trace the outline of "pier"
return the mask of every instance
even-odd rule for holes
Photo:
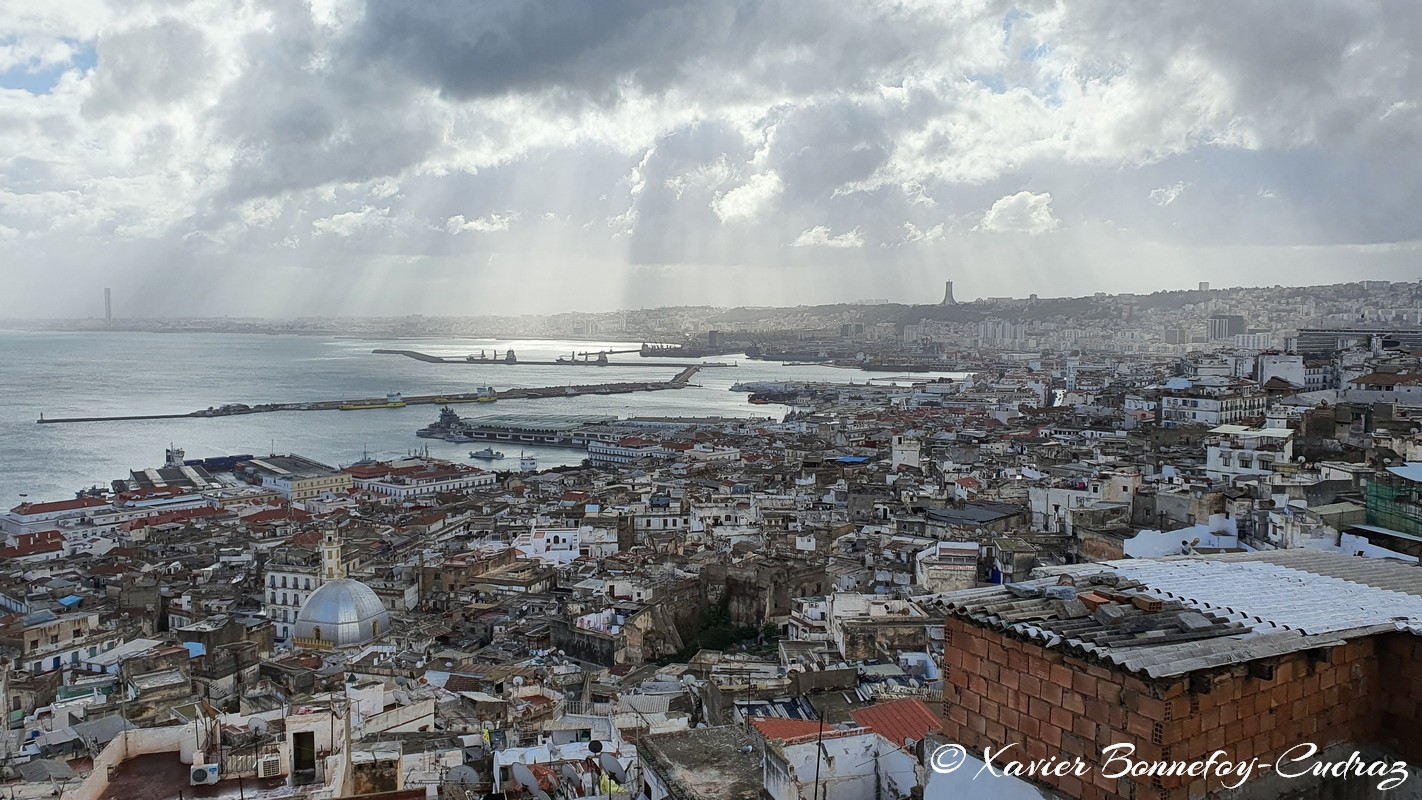
[[[237,404],[183,413],[135,415],[68,417],[39,417],[37,424],[54,424],[200,418],[213,418],[288,411],[336,411],[353,402],[372,404],[372,408],[359,410],[378,410],[384,403],[379,399],[360,400],[341,399],[299,403],[280,403],[253,405]],[[497,402],[591,395],[607,395],[683,389],[687,387],[702,365],[689,365],[668,381],[644,382],[629,382],[543,387],[515,388],[498,393]],[[402,397],[401,405],[385,407],[403,407],[413,405],[439,405],[478,402],[479,394],[463,392]]]
[[[633,352],[639,351],[604,351],[596,353],[580,353],[574,358],[567,358],[551,361],[542,360],[538,361],[515,359],[511,361],[501,357],[468,358],[438,356],[412,350],[376,349],[373,354],[403,356],[427,363],[475,366],[548,366],[595,367],[680,368],[686,366],[684,362],[650,361],[611,362],[604,359],[608,353]],[[596,355],[603,358],[589,358]]]

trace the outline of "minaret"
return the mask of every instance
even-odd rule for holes
[[[953,295],[953,281],[945,281],[945,295],[940,305],[946,306],[957,305]]]
[[[345,576],[341,553],[341,542],[334,525],[330,525],[325,528],[322,546],[322,571],[324,580],[329,581],[344,578]]]

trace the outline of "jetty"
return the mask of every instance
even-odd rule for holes
[[[389,404],[379,397],[365,400],[340,399],[298,403],[232,404],[184,413],[171,413],[105,416],[53,417],[40,416],[37,424],[55,424],[228,417],[262,413],[309,411],[336,411],[353,403],[369,403],[371,407],[359,410],[377,410],[415,405],[443,405],[453,403],[481,402],[479,393],[456,392],[402,397],[399,404]],[[541,387],[513,388],[496,394],[498,402],[592,395],[608,395],[683,389],[690,385],[690,381],[702,367],[698,365],[684,366],[668,381],[627,382]]]
[[[508,367],[525,366],[593,367],[679,368],[686,366],[685,362],[652,361],[607,361],[606,354],[638,351],[605,351],[593,353],[578,353],[569,358],[561,358],[557,360],[525,360],[517,358],[499,357],[496,350],[494,357],[444,357],[413,350],[395,349],[375,349],[371,353],[381,355],[398,355],[427,363],[472,366],[504,366]],[[728,365],[702,364],[707,367]]]

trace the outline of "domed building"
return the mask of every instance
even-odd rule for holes
[[[332,532],[328,532],[323,542],[323,584],[309,596],[298,612],[293,631],[293,642],[298,648],[326,650],[359,647],[378,638],[390,630],[389,613],[374,590],[360,581],[345,577],[340,555],[340,544]]]

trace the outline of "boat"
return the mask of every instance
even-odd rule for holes
[[[482,450],[476,451],[472,451],[468,454],[471,458],[485,460],[498,460],[504,458],[504,453],[492,449],[487,447]]]
[[[490,402],[494,402],[498,399],[497,394],[492,386],[486,386],[484,387],[478,387],[475,401],[483,403]]]
[[[465,443],[477,441],[477,439],[467,433],[459,431],[449,432],[444,438],[447,441],[454,443]]]
[[[417,431],[416,435],[422,438],[442,438],[458,428],[462,420],[455,411],[447,406],[443,406],[437,421]]]
[[[521,472],[533,472],[537,470],[537,457],[531,454],[526,454],[521,451],[520,456],[520,463],[519,468]]]
[[[407,406],[401,393],[388,393],[384,402],[373,400],[344,403],[339,406],[339,410],[357,410],[391,408],[399,408]]]

